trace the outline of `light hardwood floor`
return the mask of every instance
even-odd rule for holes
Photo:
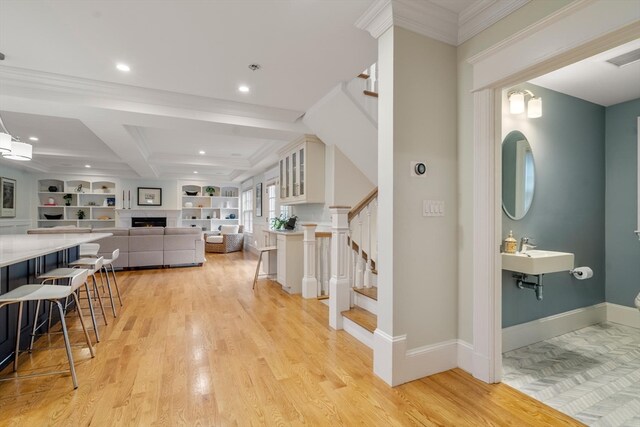
[[[80,387],[74,391],[68,374],[0,383],[0,424],[20,426],[62,425],[67,426],[193,426],[304,425],[317,426],[360,425],[375,426],[440,425],[463,426],[506,425],[581,425],[570,418],[543,405],[506,385],[486,385],[458,369],[392,388],[372,374],[372,351],[344,332],[331,330],[327,323],[328,308],[320,302],[286,294],[274,282],[260,280],[255,292],[251,290],[256,258],[246,253],[208,254],[205,267],[129,271],[118,273],[125,304],[117,319],[102,329],[102,342],[96,346],[97,357],[91,360],[87,349],[74,348]],[[28,373],[37,368],[65,367],[64,350],[21,355],[21,373]],[[72,334],[72,341],[80,342],[82,335],[77,331]],[[74,329],[78,330],[77,317],[68,316]],[[38,344],[45,345],[48,338],[43,337]],[[60,336],[51,339],[59,345]]]

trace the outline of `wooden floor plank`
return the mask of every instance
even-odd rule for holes
[[[91,359],[85,349],[74,347],[80,388],[73,390],[68,374],[20,381],[0,382],[0,426],[54,425],[69,426],[151,426],[305,425],[440,426],[514,425],[518,426],[581,425],[575,421],[504,385],[488,385],[457,369],[392,388],[373,374],[372,351],[343,331],[335,331],[328,327],[328,307],[315,299],[307,300],[287,294],[276,282],[261,280],[255,291],[251,289],[256,260],[251,254],[241,252],[232,254],[207,254],[207,263],[202,267],[129,271],[117,273],[125,305],[107,326],[101,326],[101,342],[96,345],[96,358]],[[64,370],[66,361],[63,349],[21,355],[21,372],[58,366]],[[78,330],[77,317],[69,316],[69,327]],[[73,331],[72,341],[81,342],[82,334]],[[53,335],[52,344],[60,346],[62,337]],[[47,344],[44,336],[38,344]]]

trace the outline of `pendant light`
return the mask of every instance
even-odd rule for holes
[[[32,145],[30,144],[24,143],[10,134],[0,116],[0,152],[3,158],[20,161],[30,161],[32,158]]]

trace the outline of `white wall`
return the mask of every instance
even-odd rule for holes
[[[28,172],[20,170],[5,164],[0,165],[0,177],[11,178],[16,180],[16,214],[15,218],[0,218],[0,234],[13,234],[17,231],[22,232],[33,226],[32,218],[35,218],[35,212],[37,204],[37,191],[34,176]],[[2,161],[6,163],[10,161]]]
[[[393,158],[380,162],[383,167],[393,169],[393,220],[388,228],[393,228],[393,241],[394,335],[406,334],[409,349],[453,339],[457,336],[457,225],[456,105],[456,52],[454,47],[397,27],[394,42],[394,76],[393,99],[394,107]],[[425,199],[441,200],[445,202],[445,217],[422,217],[422,204]],[[427,174],[419,179],[410,175],[410,161],[424,161],[428,168]]]

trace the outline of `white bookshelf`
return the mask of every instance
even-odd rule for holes
[[[199,185],[192,184],[181,186],[181,207],[180,222],[182,227],[198,227],[208,231],[217,229],[220,225],[227,224],[239,224],[239,188],[234,186],[229,186]],[[212,195],[205,190],[209,187],[214,189]]]

